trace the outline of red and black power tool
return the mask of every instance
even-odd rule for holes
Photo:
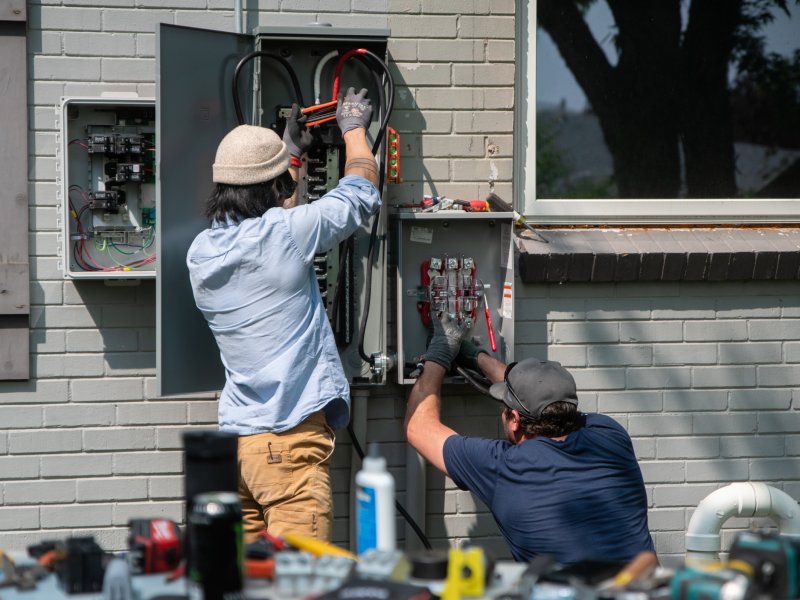
[[[148,574],[172,571],[177,568],[182,558],[182,545],[180,533],[177,523],[167,519],[131,519],[129,523],[129,545],[131,569],[133,573]]]

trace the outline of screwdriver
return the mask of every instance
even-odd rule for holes
[[[492,211],[503,212],[511,212],[513,215],[514,223],[527,229],[536,236],[537,239],[545,243],[549,243],[548,240],[544,239],[534,228],[527,224],[524,216],[515,211],[511,205],[494,193],[491,193],[487,196],[486,201]]]

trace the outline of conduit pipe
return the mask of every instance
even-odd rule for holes
[[[731,517],[770,517],[777,525],[781,535],[800,542],[800,508],[797,502],[783,491],[762,483],[738,482],[714,491],[701,501],[691,518],[686,535],[686,558],[715,561],[719,559],[721,526]]]

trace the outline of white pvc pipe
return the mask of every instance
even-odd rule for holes
[[[332,59],[338,57],[339,53],[338,51],[334,50],[322,57],[317,63],[314,74],[314,86],[315,104],[321,104],[321,74],[324,66]]]
[[[235,33],[243,33],[242,14],[242,0],[234,0],[234,13],[235,29]]]
[[[691,518],[686,535],[686,559],[691,558],[716,561],[719,557],[720,545],[720,528],[730,517],[769,517],[777,524],[781,535],[800,541],[800,523],[798,503],[785,492],[762,483],[738,482],[716,490],[701,501]]]

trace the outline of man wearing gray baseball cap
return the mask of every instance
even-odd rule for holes
[[[424,357],[424,368],[409,397],[405,425],[407,440],[420,454],[451,479],[459,488],[473,492],[490,510],[516,561],[528,561],[538,555],[548,555],[564,565],[590,560],[626,563],[643,551],[655,551],[647,522],[647,500],[642,476],[629,436],[622,426],[606,415],[580,413],[574,377],[558,362],[529,358],[507,366],[468,342],[461,342],[466,329],[446,315],[434,320],[434,334]],[[506,440],[465,437],[441,422],[441,385],[454,360],[486,376],[492,383],[489,394],[502,404],[501,420]]]

